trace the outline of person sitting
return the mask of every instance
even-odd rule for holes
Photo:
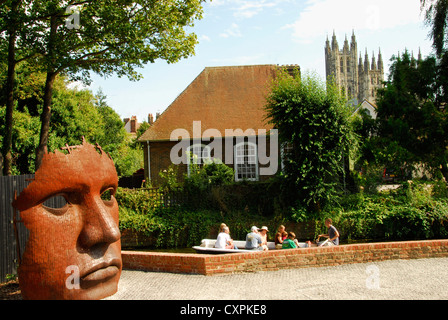
[[[268,248],[267,234],[269,231],[267,227],[265,226],[263,226],[260,230],[259,228],[259,233],[262,240],[262,246],[264,251],[270,250]]]
[[[283,241],[287,238],[288,234],[285,229],[285,227],[284,225],[280,225],[276,234],[274,238],[274,241],[277,249],[281,249]]]
[[[245,249],[248,250],[263,250],[262,245],[262,240],[260,234],[258,233],[258,229],[255,225],[251,228],[251,232],[247,234],[246,239]]]
[[[294,240],[296,236],[294,232],[288,232],[288,237],[283,241],[282,245],[282,249],[292,249],[297,248],[297,246]]]
[[[220,224],[219,233],[223,232],[223,228],[227,226],[226,225],[225,223],[222,223]]]
[[[323,237],[328,238],[330,242],[334,245],[339,245],[339,237],[340,235],[338,231],[332,224],[332,219],[328,218],[325,220],[325,224],[328,229],[328,233],[319,235],[318,238]]]
[[[217,239],[215,243],[215,248],[226,249],[235,249],[235,247],[229,233],[229,229],[227,226],[223,226],[222,230],[223,231],[219,233]]]

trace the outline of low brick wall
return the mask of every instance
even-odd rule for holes
[[[425,241],[418,241],[375,243],[345,245],[329,247],[280,250],[273,250],[266,252],[250,252],[218,255],[158,253],[129,251],[122,251],[123,269],[180,273],[186,273],[208,275],[226,274],[246,272],[269,271],[292,268],[320,267],[331,266],[353,263],[361,263],[397,259],[409,259],[439,257],[448,257],[448,240],[429,240]]]

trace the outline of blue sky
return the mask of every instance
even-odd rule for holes
[[[163,61],[158,61],[139,70],[143,76],[142,80],[133,83],[126,78],[110,77],[105,79],[94,75],[90,88],[95,94],[100,87],[106,95],[108,104],[123,118],[135,115],[140,122],[147,120],[148,113],[162,113],[175,99],[199,74],[205,67],[266,64],[299,64],[302,71],[316,72],[325,80],[324,46],[327,35],[331,39],[334,30],[341,48],[346,34],[349,40],[353,29],[357,38],[358,48],[363,57],[366,47],[370,60],[374,51],[376,57],[380,47],[386,69],[388,71],[391,56],[407,49],[417,54],[420,47],[423,57],[432,53],[431,42],[428,37],[429,29],[423,24],[423,17],[420,11],[420,0],[218,0],[205,2],[203,19],[196,22],[193,31],[197,34],[199,42],[195,49],[196,55],[171,65]]]

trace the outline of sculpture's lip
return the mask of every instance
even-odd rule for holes
[[[115,276],[120,270],[121,263],[119,259],[114,259],[108,262],[104,261],[100,263],[95,265],[86,271],[81,277],[81,281],[86,282],[90,282],[105,281]]]

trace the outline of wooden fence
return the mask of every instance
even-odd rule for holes
[[[149,195],[153,202],[154,207],[166,207],[164,208],[179,206],[187,202],[188,198],[188,194],[180,188],[176,188],[173,190],[167,191],[163,191],[158,188],[145,188],[141,190],[144,190],[148,191]]]
[[[18,242],[17,242],[15,234],[13,221],[14,219],[14,210],[11,204],[14,198],[14,194],[16,191],[18,196],[22,190],[23,190],[34,177],[34,175],[23,175],[19,176],[0,176],[0,282],[4,282],[7,275],[10,274],[17,274],[18,258],[18,250],[23,253],[28,236],[28,232],[22,223],[16,223],[17,228]],[[19,215],[18,212],[16,218],[19,219]]]
[[[17,210],[16,214],[11,204],[14,198],[15,191],[19,195],[35,177],[32,173],[27,175],[13,176],[0,176],[0,283],[5,281],[8,274],[16,275],[19,259],[19,254],[22,255],[25,249],[26,243],[28,239],[29,233],[25,226],[20,220],[20,214]],[[53,207],[60,207],[65,203],[64,200],[58,197],[54,197],[46,201],[46,205]],[[16,231],[14,228],[14,215],[16,215]]]

